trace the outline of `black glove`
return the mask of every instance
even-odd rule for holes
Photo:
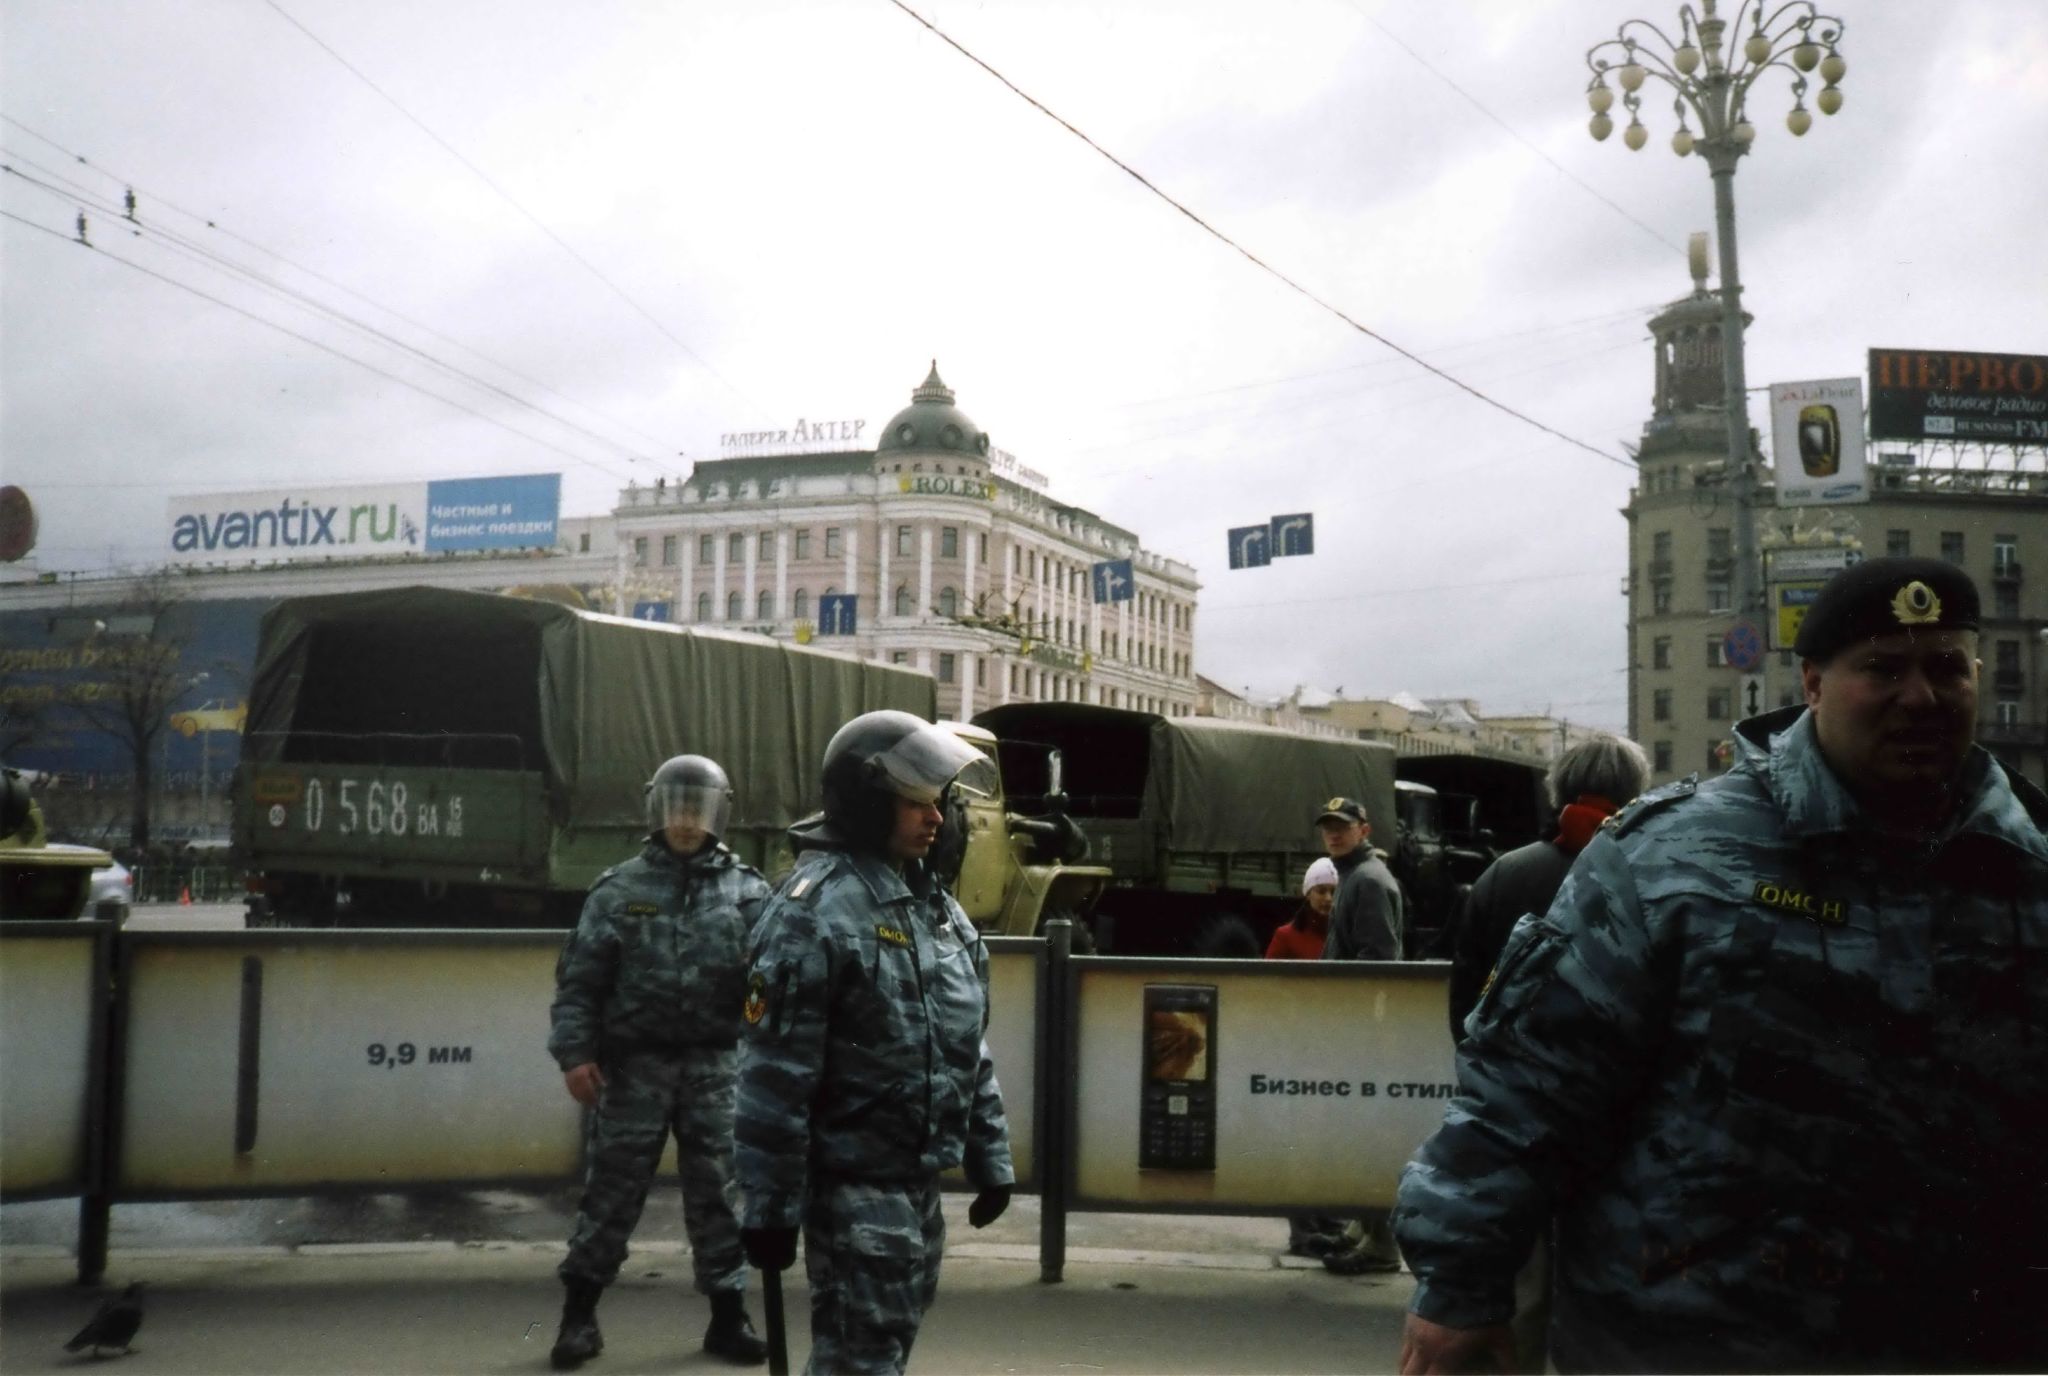
[[[981,1229],[998,1219],[1007,1209],[1012,1193],[1012,1185],[998,1185],[986,1188],[979,1192],[970,1205],[968,1218],[972,1228]]]
[[[796,1256],[798,1231],[795,1227],[741,1229],[741,1238],[744,1254],[749,1262],[764,1272],[782,1272],[792,1265]]]

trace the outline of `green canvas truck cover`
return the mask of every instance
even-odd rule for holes
[[[820,757],[836,727],[861,712],[888,707],[934,717],[937,687],[930,675],[743,633],[645,622],[510,596],[423,587],[285,599],[264,616],[244,744],[245,767],[335,760],[538,772],[543,776],[554,825],[637,828],[642,824],[643,786],[659,762],[679,753],[700,753],[718,760],[734,782],[736,826],[780,827],[818,807]]]
[[[1071,703],[1009,704],[979,713],[973,720],[1003,739],[1053,746],[1063,752],[1063,784],[1076,817],[1136,817],[1151,823],[1169,850],[1234,854],[1314,850],[1314,817],[1328,799],[1344,795],[1361,801],[1376,824],[1375,841],[1385,847],[1394,843],[1395,750],[1387,744],[1298,734],[1260,725],[1205,718],[1171,718],[1149,713]]]

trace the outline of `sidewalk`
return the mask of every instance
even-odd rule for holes
[[[97,1368],[89,1356],[61,1350],[103,1296],[134,1280],[147,1281],[145,1322],[130,1356],[111,1358],[121,1376],[186,1373],[294,1376],[298,1373],[525,1373],[546,1371],[562,1294],[552,1271],[563,1250],[559,1244],[430,1242],[113,1251],[104,1289],[78,1288],[72,1258],[55,1247],[0,1249],[0,1371],[14,1376]],[[1249,1252],[1170,1253],[1070,1248],[1063,1284],[1041,1284],[1034,1247],[962,1240],[949,1248],[939,1298],[922,1331],[910,1370],[928,1373],[1299,1373],[1393,1371],[1411,1276],[1337,1278],[1314,1264]],[[709,1306],[690,1289],[689,1261],[680,1243],[640,1244],[599,1310],[608,1346],[585,1370],[599,1376],[637,1373],[735,1371],[699,1349]],[[800,1371],[809,1344],[801,1265],[785,1275],[792,1366]],[[758,1328],[763,1318],[757,1276],[748,1303]]]

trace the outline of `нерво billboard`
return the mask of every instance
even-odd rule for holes
[[[1947,439],[2015,443],[2048,443],[2048,357],[1935,350],[1871,349],[1868,356],[1871,393],[1870,435],[1873,440]]]

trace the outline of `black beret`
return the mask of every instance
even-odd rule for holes
[[[1802,658],[1825,662],[1851,643],[1918,627],[1933,630],[1977,629],[1981,607],[1976,586],[1961,568],[1945,560],[1909,557],[1888,557],[1863,561],[1837,574],[1825,585],[1803,618],[1794,648]]]

